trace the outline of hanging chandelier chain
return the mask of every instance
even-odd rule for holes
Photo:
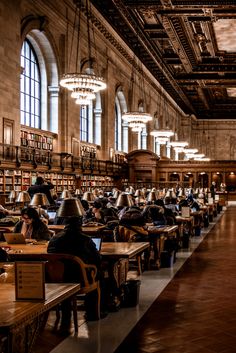
[[[76,4],[76,9],[74,14],[74,18],[72,32],[72,37],[70,49],[69,56],[69,61],[68,68],[70,72],[71,66],[72,56],[74,44],[75,33],[76,27],[77,12],[78,8]],[[67,39],[68,41],[68,38]]]
[[[87,33],[88,49],[88,54],[90,69],[92,66],[92,58],[91,43],[90,26],[90,13],[89,9],[88,0],[86,0],[86,17],[87,29]]]
[[[77,30],[77,40],[75,60],[75,69],[74,73],[73,70],[68,72],[63,75],[60,81],[60,86],[67,88],[70,92],[72,90],[71,97],[76,99],[76,103],[82,105],[86,105],[90,104],[91,100],[96,99],[96,93],[106,88],[106,84],[103,77],[98,76],[93,72],[92,61],[92,53],[91,49],[92,47],[91,36],[90,31],[91,9],[89,5],[89,0],[86,1],[84,6],[83,1],[79,0],[74,0],[75,8],[74,24],[73,25],[72,38],[69,56],[69,70],[71,69],[71,65],[73,49],[74,45],[74,39],[76,28]],[[81,42],[80,40],[81,32],[81,26],[82,10],[84,11],[86,16],[87,34],[87,43],[88,55],[89,71],[82,72],[81,59],[80,57],[79,59]],[[77,20],[78,16],[78,26],[76,26]]]

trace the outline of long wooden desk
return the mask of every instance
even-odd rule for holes
[[[0,283],[0,341],[1,339],[0,348],[1,352],[6,353],[28,353],[32,351],[33,344],[39,330],[43,323],[45,313],[66,299],[69,298],[78,292],[80,288],[80,284],[45,284],[46,294],[46,299],[44,302],[34,301],[15,301],[15,288],[14,284]]]
[[[101,225],[99,226],[82,226],[82,231],[84,234],[91,235],[96,235],[100,233],[105,227],[105,225]],[[57,233],[65,228],[65,225],[48,225],[48,228],[56,233]]]
[[[105,241],[102,245],[101,251],[100,253],[103,258],[110,258],[114,259],[125,258],[131,258],[141,253],[149,247],[149,242],[126,243],[124,242],[111,242],[105,243]],[[13,244],[9,245],[5,242],[0,242],[0,246],[9,250],[9,254],[15,255],[26,254],[36,254],[47,253],[47,244],[40,244],[36,245],[32,244]]]
[[[169,226],[170,225],[159,226],[155,226],[151,223],[147,225],[147,229],[149,233],[149,240],[151,245],[151,249],[153,252],[153,257],[154,267],[159,269],[161,265],[160,259],[162,251],[164,250],[164,244],[166,239],[176,238],[176,232],[179,226],[175,225]],[[150,264],[149,262],[149,266],[150,268]]]
[[[176,221],[179,226],[179,230],[180,236],[183,236],[184,228],[185,227],[187,228],[190,235],[192,236],[193,234],[194,218],[193,216],[185,217],[180,216],[176,216]]]
[[[126,278],[128,270],[128,264],[129,260],[138,256],[141,256],[144,250],[148,249],[150,246],[149,242],[126,243],[126,242],[111,242],[105,243],[105,241],[102,245],[101,251],[100,253],[102,257],[103,269],[108,272],[108,277],[110,280],[111,294],[117,293],[117,288],[119,288],[122,283],[126,281]],[[24,254],[43,254],[47,253],[47,244],[40,245],[26,244],[11,244],[9,252],[10,260],[14,261],[18,259],[22,259]],[[5,243],[0,243],[0,247],[9,246]]]
[[[134,257],[140,254],[146,249],[150,246],[149,242],[136,242],[131,243],[125,242],[110,242],[106,243],[102,244],[101,252],[101,256],[105,259],[110,258],[114,259],[125,258],[129,259]]]

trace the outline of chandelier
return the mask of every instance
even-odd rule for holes
[[[184,147],[188,146],[188,142],[184,141],[173,141],[169,143],[171,144],[170,145],[174,148],[182,148],[183,151]]]
[[[77,50],[76,55],[76,64],[75,71],[66,73],[62,76],[60,81],[60,85],[65,88],[69,91],[71,91],[71,97],[75,99],[76,104],[85,105],[89,105],[92,100],[96,98],[96,93],[103,90],[107,87],[103,77],[95,75],[92,65],[93,61],[91,53],[91,42],[90,25],[91,11],[89,5],[89,0],[85,0],[86,21],[87,27],[88,56],[89,68],[83,72],[78,69],[79,65],[79,55],[80,34],[81,16],[83,1],[79,1],[73,0],[76,4],[74,20],[73,29],[73,33],[70,51],[69,68],[73,49],[74,39],[74,34],[77,28],[78,33],[76,46]],[[78,16],[78,25],[76,24],[77,20]]]
[[[127,113],[122,114],[122,120],[127,123],[130,128],[134,132],[140,133],[147,123],[152,120],[152,116],[148,113],[144,112],[145,94],[143,76],[143,72],[142,67],[137,67],[137,69],[141,75],[141,80],[140,78],[139,85],[140,95],[142,99],[138,109],[137,111],[133,110],[132,111],[132,106],[134,99],[134,94],[135,72],[136,69],[135,64],[135,54],[134,56],[132,70],[129,91],[129,99],[130,111],[126,112]]]
[[[139,111],[135,112],[128,112],[123,114],[122,117],[122,118],[134,132],[141,132],[144,127],[146,126],[147,122],[152,120],[152,118],[150,114]]]
[[[184,148],[183,152],[188,155],[190,154],[194,154],[193,155],[198,152],[198,149],[196,148]]]
[[[170,130],[154,130],[150,132],[150,136],[151,135],[155,137],[157,142],[160,144],[165,144],[170,140],[168,139],[174,135],[174,132]]]

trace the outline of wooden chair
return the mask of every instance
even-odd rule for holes
[[[79,257],[67,254],[57,254],[50,253],[46,254],[21,254],[17,257],[17,261],[46,261],[45,271],[46,283],[69,283],[78,282],[81,284],[81,288],[78,294],[85,294],[89,293],[93,291],[97,291],[97,300],[95,304],[95,308],[96,312],[94,313],[99,320],[100,316],[100,286],[99,281],[97,278],[97,269],[95,265],[91,264],[85,264]],[[72,299],[72,307],[73,317],[75,332],[78,332],[77,304],[77,294]],[[57,307],[56,309],[57,318],[58,322],[60,318],[60,313]],[[76,280],[74,279],[76,275]]]

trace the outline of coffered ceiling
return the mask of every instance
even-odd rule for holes
[[[193,114],[200,119],[236,119],[236,0],[221,0],[109,0],[90,0],[93,4],[121,37],[142,61],[149,70],[164,87],[186,114]]]

